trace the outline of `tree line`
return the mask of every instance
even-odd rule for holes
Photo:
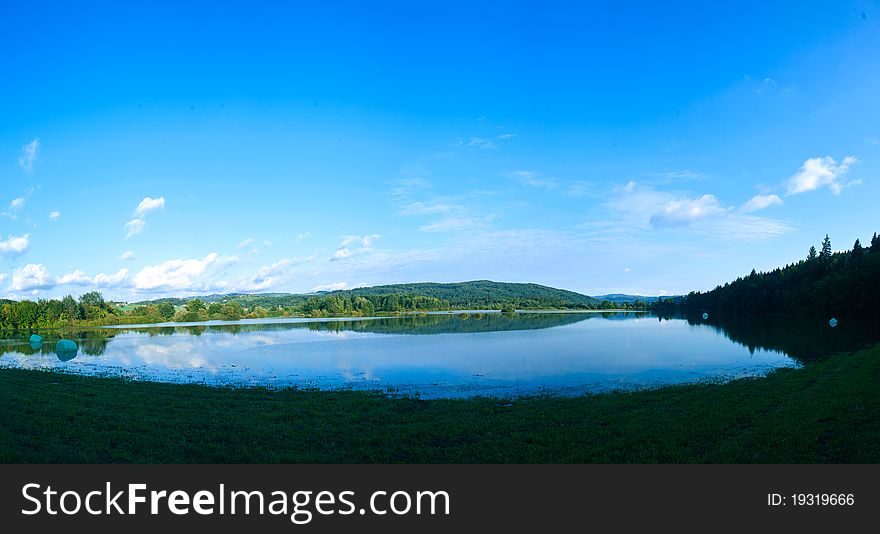
[[[869,318],[880,316],[880,238],[875,232],[868,247],[864,247],[857,238],[851,249],[833,253],[830,239],[827,234],[818,249],[812,245],[802,260],[768,272],[759,272],[753,269],[749,275],[718,286],[709,292],[692,292],[680,299],[664,299],[655,304],[653,310],[660,312],[675,310],[690,314],[709,312],[748,314],[787,314],[804,313],[834,316],[858,316]]]
[[[164,299],[127,305],[106,301],[100,292],[87,292],[77,299],[69,295],[61,299],[16,300],[0,300],[0,330],[17,331],[31,329],[169,322],[191,322],[213,320],[231,321],[250,318],[293,317],[323,317],[346,316],[357,317],[398,313],[478,309],[500,310],[504,311],[550,309],[645,310],[649,306],[646,302],[616,303],[606,300],[601,301],[579,294],[532,284],[506,284],[485,281],[454,284],[416,284],[384,287],[381,292],[373,288],[312,295],[269,294],[265,295],[214,295],[202,298],[178,299]]]

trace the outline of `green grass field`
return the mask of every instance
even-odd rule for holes
[[[329,392],[298,390],[241,389],[139,382],[10,369],[0,369],[0,462],[282,463],[397,463],[553,463],[557,462],[600,463],[875,463],[880,461],[880,345],[852,354],[840,354],[799,369],[781,369],[762,379],[743,379],[728,383],[680,386],[637,392],[600,394],[572,398],[546,397],[517,399],[422,400],[348,391]]]

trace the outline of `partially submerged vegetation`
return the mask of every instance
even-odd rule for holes
[[[364,392],[245,389],[140,382],[8,369],[0,370],[0,462],[158,462],[165,463],[266,462],[423,462],[440,463],[469,462],[717,463],[877,463],[880,456],[880,345],[851,354],[838,354],[800,369],[779,369],[766,378],[574,397],[543,397],[509,400],[492,398],[424,400]]]

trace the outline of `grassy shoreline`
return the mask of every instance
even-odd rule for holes
[[[653,390],[567,397],[534,397],[510,401],[490,398],[435,400],[385,397],[377,392],[243,389],[142,382],[0,368],[0,462],[92,463],[115,462],[158,463],[506,463],[826,463],[875,463],[880,461],[880,345],[851,354],[840,354],[798,369],[780,369],[761,379],[743,379],[723,384],[671,386]]]

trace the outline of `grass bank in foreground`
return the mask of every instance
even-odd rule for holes
[[[403,399],[352,391],[327,392],[295,390],[237,389],[138,382],[9,369],[0,369],[0,462],[147,462],[151,463],[328,462],[392,463],[397,462],[528,462],[646,463],[707,462],[736,463],[875,463],[880,461],[880,345],[852,354],[841,354],[797,370],[781,369],[762,379],[744,379],[725,384],[678,386],[646,391],[565,398],[438,400]]]

